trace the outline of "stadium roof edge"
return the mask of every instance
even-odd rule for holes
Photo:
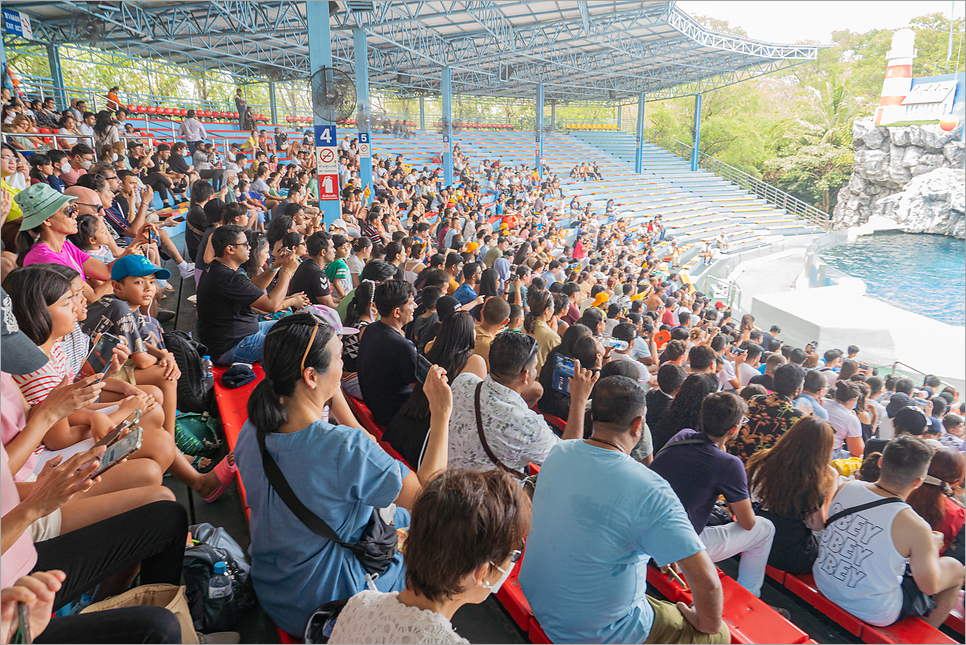
[[[353,68],[353,28],[366,30],[371,87],[400,93],[433,94],[440,92],[440,68],[451,67],[454,93],[509,98],[531,98],[541,82],[548,102],[629,101],[643,92],[650,101],[704,92],[814,60],[822,46],[771,43],[712,31],[702,26],[672,1],[540,1],[536,2],[458,1],[351,1],[330,3],[333,58],[337,67]],[[160,1],[107,2],[8,0],[3,5],[30,15],[36,42],[84,45],[137,57],[160,59],[196,68],[226,71],[242,82],[305,79],[310,71],[304,1],[293,0],[184,2]]]

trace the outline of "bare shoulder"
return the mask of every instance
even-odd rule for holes
[[[909,557],[912,552],[921,549],[932,549],[932,543],[931,526],[911,508],[905,508],[898,513],[893,522],[891,531],[894,545],[902,557]]]

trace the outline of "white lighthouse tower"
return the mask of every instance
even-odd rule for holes
[[[915,32],[910,29],[900,29],[893,34],[892,46],[886,57],[888,63],[879,106],[875,114],[875,126],[886,126],[901,120],[905,113],[905,109],[901,104],[912,89],[912,62],[916,55],[914,47],[915,41]]]

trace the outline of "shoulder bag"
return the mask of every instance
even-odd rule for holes
[[[264,437],[259,435],[258,440],[263,462],[263,468],[269,482],[292,513],[310,530],[321,537],[336,543],[354,554],[368,574],[374,579],[383,573],[391,563],[398,550],[398,534],[392,523],[383,519],[379,509],[373,508],[371,517],[359,541],[355,543],[347,543],[341,540],[331,527],[303,504],[294,493],[278,465],[265,448]]]
[[[483,382],[482,379],[475,389],[474,403],[478,434],[480,440],[483,448],[492,463],[522,482],[525,491],[532,500],[535,489],[538,475],[534,474],[529,475],[511,468],[498,459],[489,446],[484,433],[482,420],[481,407],[481,393]]]

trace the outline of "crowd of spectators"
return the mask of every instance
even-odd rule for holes
[[[518,580],[542,628],[554,642],[729,642],[716,563],[740,554],[737,583],[760,596],[767,564],[792,573],[813,573],[822,593],[863,620],[882,626],[914,614],[938,626],[958,600],[963,583],[963,405],[956,391],[929,375],[918,388],[909,378],[879,375],[848,350],[790,347],[777,326],[761,331],[753,319],[697,291],[679,273],[677,249],[658,218],[637,226],[615,216],[618,204],[565,203],[557,177],[459,154],[458,182],[446,187],[439,170],[413,168],[404,157],[373,157],[373,185],[360,186],[358,141],[340,141],[341,217],[325,224],[303,145],[276,134],[270,148],[290,158],[283,166],[256,134],[221,168],[193,114],[180,126],[184,141],[150,150],[133,140],[114,153],[124,121],[99,112],[91,125],[97,143],[22,157],[15,146],[3,145],[2,436],[4,621],[8,598],[29,596],[47,615],[99,583],[99,596],[126,589],[139,562],[141,583],[178,581],[187,528],[185,512],[160,480],[168,472],[213,503],[239,474],[251,509],[251,575],[259,602],[282,629],[298,635],[314,607],[350,596],[332,639],[363,642],[460,642],[450,620],[457,608],[498,590],[525,550]],[[253,392],[236,450],[216,464],[187,458],[174,445],[179,367],[158,323],[171,272],[162,266],[166,256],[196,285],[198,336],[217,365],[260,362],[266,375]],[[318,535],[306,512],[352,543],[378,521],[409,532],[404,547],[374,577],[352,550]],[[127,462],[94,479],[101,439],[138,409],[143,443]],[[695,602],[676,605],[645,595],[646,567],[650,561],[687,579]],[[164,615],[143,608],[112,620],[129,622],[128,632],[167,643],[176,629]],[[104,379],[78,376],[92,342],[106,332],[121,339]],[[155,191],[165,206],[189,198],[184,249],[172,242],[151,203]],[[405,463],[389,456],[355,416],[347,396],[363,402]],[[46,623],[43,635],[100,633],[101,623],[71,626],[66,617]],[[531,463],[542,468],[531,501],[524,491]],[[299,515],[279,490],[279,476],[304,509]],[[59,115],[67,135],[87,116]]]

